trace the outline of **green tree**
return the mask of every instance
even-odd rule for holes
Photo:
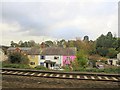
[[[77,55],[77,61],[80,66],[84,68],[88,67],[87,66],[87,63],[88,61],[86,52],[84,50],[80,50],[79,53],[78,51],[76,57]]]
[[[50,41],[45,41],[45,45],[46,43],[49,47],[53,46],[53,42],[49,40]]]
[[[119,51],[120,53],[120,36],[117,40],[117,49],[116,47],[117,51]]]
[[[15,45],[14,41],[11,41],[11,47],[15,47]]]
[[[28,64],[29,62],[29,60],[26,55],[24,55],[18,52],[12,52],[14,53],[10,53],[8,56],[8,60],[12,63],[21,64]]]
[[[101,35],[96,41],[96,50],[97,54],[98,54],[105,57],[116,57],[115,56],[116,51],[114,50],[118,50],[118,44],[117,39],[115,36],[114,38],[111,32],[108,32],[107,35]],[[114,49],[111,49],[112,48]],[[112,56],[110,56],[110,55],[111,55]]]
[[[108,49],[103,47],[98,47],[96,50],[97,54],[98,54],[104,57],[107,55],[108,51]]]
[[[68,40],[69,47],[74,47],[74,43],[71,39],[69,42]]]
[[[88,36],[84,36],[83,42],[84,41],[89,41],[89,37]]]
[[[109,47],[107,56],[110,58],[117,58],[118,50],[117,52],[114,48],[110,48]]]

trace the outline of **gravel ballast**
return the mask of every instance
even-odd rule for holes
[[[79,80],[63,79],[50,78],[36,77],[23,76],[9,75],[3,75],[2,78],[2,88],[119,88],[119,86],[117,82],[113,82],[99,81],[93,81],[83,80]]]

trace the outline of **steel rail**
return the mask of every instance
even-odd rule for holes
[[[2,68],[1,70],[2,72],[0,73],[7,75],[11,75],[30,76],[39,77],[52,78],[67,79],[73,79],[82,80],[86,80],[101,81],[107,81],[120,82],[120,75],[118,74],[104,74],[92,73],[88,74],[90,73],[85,73],[71,72],[66,72],[52,71],[46,71],[36,70],[24,69],[6,68]]]

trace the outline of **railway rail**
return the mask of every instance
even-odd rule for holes
[[[82,80],[87,80],[102,81],[109,81],[116,82],[120,82],[120,75],[118,74],[106,74],[92,73],[85,73],[71,72],[66,72],[52,71],[46,71],[36,70],[24,69],[20,69],[6,68],[2,68],[0,73],[4,75],[4,74],[7,75],[11,75],[30,76],[38,77],[51,78],[67,79],[71,79]]]

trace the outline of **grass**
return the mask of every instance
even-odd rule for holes
[[[73,69],[73,71],[78,72],[90,72],[103,73],[112,73],[116,74],[120,73],[120,67],[115,67],[102,69],[92,68],[84,68],[80,67],[77,69]],[[67,67],[65,67],[64,70],[64,72],[70,72],[71,70]]]
[[[33,69],[40,70],[49,70],[49,69],[43,66],[37,66]]]
[[[78,72],[91,72],[104,73],[120,73],[120,68],[119,67],[115,67],[103,69],[91,68],[83,68],[79,67],[78,69],[74,69],[73,71]],[[17,64],[5,63],[1,63],[0,61],[0,67],[2,64],[2,68],[15,68],[28,69],[42,70],[49,70],[49,69],[43,66],[37,66],[36,68],[32,68],[28,65],[22,64]],[[64,67],[64,71],[60,71],[63,72],[70,72],[72,71],[68,68],[70,67]]]
[[[4,68],[18,68],[25,69],[29,69],[32,68],[28,65],[22,64],[7,64],[3,63],[2,66]]]

